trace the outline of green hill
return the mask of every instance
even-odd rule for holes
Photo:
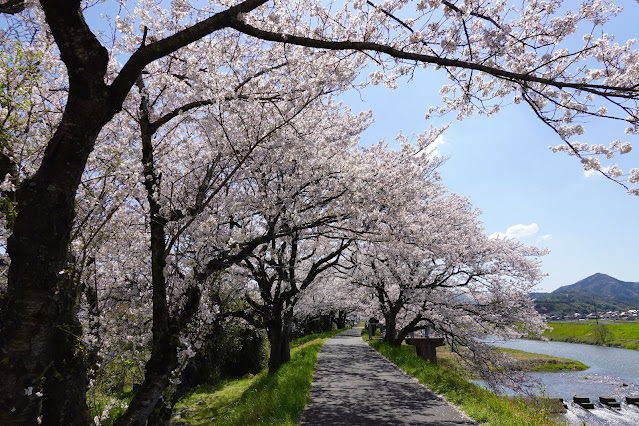
[[[572,315],[577,312],[584,314],[593,312],[622,311],[630,309],[639,309],[639,282],[625,282],[601,273],[597,273],[574,284],[563,286],[550,293],[531,293],[531,297],[535,300],[535,306],[538,312],[549,315]]]

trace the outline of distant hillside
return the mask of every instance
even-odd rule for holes
[[[584,314],[596,311],[600,312],[613,311],[621,311],[629,309],[639,309],[639,282],[624,282],[605,274],[597,273],[574,284],[563,286],[550,293],[531,293],[531,297],[535,300],[537,310],[541,313],[571,315],[577,312]]]

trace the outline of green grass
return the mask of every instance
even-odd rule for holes
[[[577,371],[587,370],[588,366],[576,360],[548,355],[527,352],[519,350],[506,348],[499,348],[498,350],[504,353],[507,353],[512,356],[517,360],[516,368],[521,371],[532,372],[550,372]]]
[[[515,349],[505,348],[495,348],[500,352],[510,354],[515,360],[515,369],[519,371],[530,372],[549,372],[578,371],[587,370],[588,366],[576,360],[548,355],[527,352]],[[457,354],[452,353],[447,346],[437,348],[437,355],[439,360],[444,360],[446,365],[459,365]]]
[[[117,359],[104,366],[99,375],[94,385],[87,392],[87,403],[89,410],[91,420],[96,416],[100,418],[102,426],[109,426],[113,424],[114,420],[125,412],[129,403],[133,397],[132,384],[141,382],[142,376],[142,372],[140,366],[135,362],[128,360]]]
[[[602,333],[597,333],[597,325],[592,323],[576,322],[553,322],[548,324],[554,329],[544,333],[544,337],[550,339],[548,340],[575,343],[594,344],[624,348],[626,349],[639,350],[639,323],[607,323],[599,325],[605,327],[609,333],[605,333],[605,337]]]
[[[498,396],[492,392],[469,382],[464,375],[447,362],[442,362],[436,365],[425,361],[414,354],[411,347],[394,347],[380,340],[373,340],[368,343],[388,359],[408,374],[414,377],[435,392],[440,394],[475,420],[486,425],[554,425],[558,423],[553,418],[549,408],[545,405],[521,398],[507,398]]]
[[[230,381],[215,389],[202,388],[192,393],[175,406],[171,425],[208,425],[213,424],[221,426],[230,425],[295,425],[299,422],[303,410],[307,402],[319,352],[326,341],[341,330],[334,331],[305,337],[292,342],[291,360],[282,366],[277,372],[270,374],[265,370],[253,378]]]

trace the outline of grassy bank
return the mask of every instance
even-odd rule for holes
[[[515,358],[517,362],[516,367],[519,371],[534,372],[551,372],[574,371],[583,371],[590,367],[576,360],[548,355],[527,352],[519,350],[506,348],[499,348],[500,352],[507,353]]]
[[[500,352],[509,354],[516,360],[515,367],[518,371],[533,372],[551,372],[574,371],[579,371],[586,370],[588,366],[576,360],[548,355],[527,352],[519,350],[506,348],[497,348]],[[455,365],[458,361],[458,356],[450,351],[447,347],[438,347],[437,352],[438,358],[448,360]]]
[[[175,406],[171,424],[189,426],[214,424],[219,425],[296,425],[306,404],[319,352],[326,341],[341,330],[304,337],[292,343],[291,360],[280,368],[276,373],[270,374],[264,371],[254,377],[227,382],[215,388],[200,388],[189,395]]]
[[[548,324],[554,329],[545,331],[544,336],[550,340],[556,341],[609,346],[635,350],[639,350],[639,323],[613,323],[599,324],[579,322],[553,322]]]
[[[471,383],[465,378],[463,374],[446,365],[445,360],[438,365],[427,362],[415,355],[412,347],[394,347],[379,340],[373,340],[368,343],[408,374],[414,377],[435,392],[445,396],[447,400],[456,405],[468,415],[480,423],[488,425],[557,425],[551,414],[549,409],[540,404],[535,404],[530,401],[519,398],[511,399],[497,396],[492,392]]]

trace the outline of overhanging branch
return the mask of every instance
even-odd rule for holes
[[[254,27],[233,16],[228,26],[248,35],[267,41],[279,42],[314,48],[333,50],[347,50],[370,51],[386,54],[394,58],[432,64],[444,67],[450,67],[481,71],[494,77],[521,85],[528,83],[535,83],[555,87],[559,89],[572,89],[587,92],[599,96],[608,96],[618,98],[635,99],[639,94],[639,87],[625,87],[583,83],[573,83],[540,77],[533,74],[513,72],[482,64],[414,52],[408,52],[386,45],[372,42],[356,41],[340,41],[322,40],[301,36],[271,32]]]

